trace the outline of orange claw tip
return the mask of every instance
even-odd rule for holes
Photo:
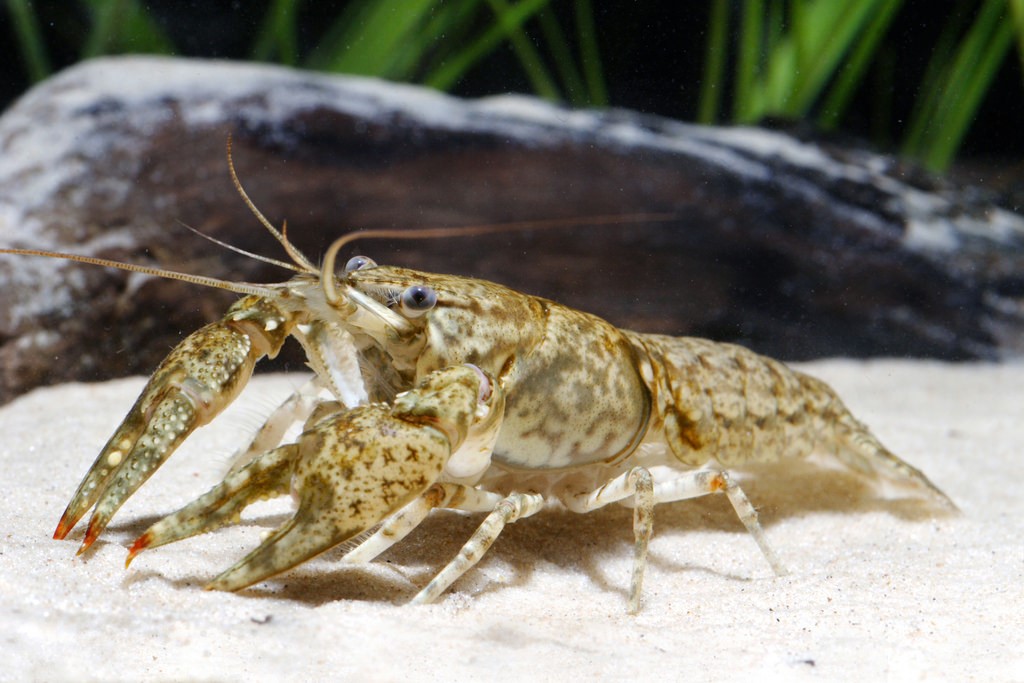
[[[63,540],[75,525],[68,519],[67,511],[61,518],[54,532],[53,537],[56,540]]]
[[[94,517],[90,522],[81,545],[76,554],[80,555],[86,551],[94,542],[102,530],[101,526],[97,524]]]
[[[125,563],[125,568],[127,569],[134,558],[141,552],[149,547],[152,539],[151,535],[147,532],[138,538],[133,544],[129,550]]]

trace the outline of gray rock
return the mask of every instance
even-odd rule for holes
[[[230,184],[224,142],[233,135],[237,169],[250,195],[274,223],[288,219],[290,237],[314,261],[339,234],[354,228],[438,226],[618,214],[671,213],[671,221],[595,225],[582,218],[578,227],[444,241],[366,242],[355,249],[381,262],[487,278],[601,315],[622,327],[735,341],[786,360],[829,355],[929,356],[949,359],[994,358],[1021,353],[1024,315],[1024,220],[976,188],[954,187],[879,155],[806,141],[764,129],[700,127],[626,111],[573,111],[518,95],[467,102],[415,87],[250,64],[154,58],[115,58],[88,62],[57,75],[29,92],[0,118],[0,245],[74,252],[230,279],[277,282],[288,273],[211,245],[182,227],[181,223],[252,252],[283,258],[280,248],[249,213]],[[50,259],[7,256],[0,258],[0,401],[40,384],[150,372],[177,339],[223,312],[232,295],[171,281]],[[294,352],[276,366],[298,367],[303,359]]]

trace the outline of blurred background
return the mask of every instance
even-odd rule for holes
[[[216,249],[185,233],[180,223],[258,254],[280,253],[237,198],[225,168],[223,141],[230,130],[247,189],[275,224],[288,217],[296,245],[314,258],[345,228],[445,226],[565,218],[580,222],[574,230],[520,231],[465,242],[371,243],[372,254],[382,263],[482,277],[599,315],[624,328],[736,342],[779,358],[910,356],[954,360],[1020,357],[1024,345],[1024,0],[443,0],[202,0],[3,0],[0,4],[0,106],[7,107],[35,83],[82,60],[113,54],[157,54],[278,64],[327,74],[355,74],[418,84],[466,98],[524,92],[571,107],[624,108],[640,116],[613,111],[587,116],[595,131],[571,144],[537,145],[501,130],[501,118],[456,132],[415,121],[346,112],[337,99],[310,110],[266,116],[307,74],[268,79],[264,71],[207,65],[151,101],[71,109],[84,68],[9,113],[0,143],[0,204],[11,207],[6,244],[52,248],[235,280],[276,281],[282,273],[268,264]],[[220,316],[230,298],[154,277],[141,284],[123,273],[62,263],[60,278],[78,307],[63,307],[36,260],[0,261],[0,401],[39,384],[149,372],[183,333]],[[235,83],[211,75],[248,73],[254,101],[243,107],[226,97],[227,119],[192,127],[169,111],[216,99]],[[121,81],[122,62],[87,70],[128,93],[161,71],[149,61]],[[646,115],[707,124],[747,124],[785,130],[789,135],[684,128]],[[623,145],[602,134],[624,124],[658,139],[661,149]],[[585,225],[588,215],[670,213],[672,221]],[[708,157],[668,145],[671,134],[701,140]],[[721,149],[764,172],[749,175],[716,160]],[[276,367],[302,367],[297,348]],[[795,137],[816,145],[776,146]],[[862,153],[864,147],[896,156],[883,158]],[[110,354],[107,339],[119,339],[119,353]]]
[[[956,160],[963,169],[977,164],[1002,169],[991,182],[1013,184],[1021,177],[1024,146],[1024,0],[769,0],[692,2],[628,0],[253,0],[249,1],[105,0],[6,0],[0,19],[0,106],[6,107],[32,84],[80,60],[105,54],[146,53],[270,62],[325,72],[359,74],[422,84],[468,98],[517,91],[580,107],[623,107],[700,123],[754,123],[813,131],[813,135],[840,136],[916,160],[931,170],[944,171]]]

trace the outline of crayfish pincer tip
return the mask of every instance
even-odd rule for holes
[[[125,562],[125,568],[127,569],[135,557],[150,546],[152,539],[152,535],[148,531],[138,538],[129,549]]]
[[[90,521],[83,541],[76,554],[81,555],[89,549],[101,533],[105,525],[93,518]]]
[[[68,523],[65,514],[59,522],[53,534],[53,540],[63,540],[71,530],[72,525]]]
[[[65,510],[61,517],[52,537],[56,540],[63,540],[70,532],[80,520],[85,511],[83,510],[77,513],[73,512],[73,506],[69,505]]]

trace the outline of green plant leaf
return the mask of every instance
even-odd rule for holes
[[[12,16],[14,30],[23,59],[31,81],[38,82],[44,79],[52,72],[44,43],[37,19],[31,3],[27,0],[7,0],[7,8]]]
[[[251,50],[250,59],[257,61],[270,61],[276,57],[281,63],[292,66],[297,65],[298,57],[296,18],[300,0],[273,0],[265,15],[262,25]]]
[[[1014,32],[1016,39],[1018,56],[1021,62],[1021,69],[1024,74],[1024,0],[1008,0],[1008,3],[1014,28]]]
[[[403,53],[409,50],[422,52],[423,46],[417,35],[417,29],[426,24],[434,8],[434,0],[360,0],[347,6],[312,53],[307,63],[310,68],[327,71],[382,77],[394,77],[394,65],[403,62]]]
[[[498,46],[505,38],[509,30],[519,26],[548,4],[548,0],[523,0],[511,8],[503,17],[503,21],[494,23],[473,41],[453,54],[423,79],[426,85],[442,90],[448,90],[474,65]]]
[[[726,85],[725,80],[729,18],[729,0],[714,0],[712,4],[708,29],[708,39],[705,55],[703,76],[700,89],[698,112],[698,122],[705,124],[716,123]]]
[[[589,103],[587,90],[573,59],[572,53],[565,36],[557,20],[551,12],[543,11],[538,14],[537,18],[548,49],[551,54],[555,68],[559,75],[568,102],[574,106],[584,106]]]
[[[879,43],[888,30],[894,17],[902,6],[902,0],[885,0],[871,18],[847,59],[841,64],[839,72],[822,106],[818,121],[825,129],[833,129],[838,125],[839,119],[845,112],[850,100],[863,78],[864,73],[869,63],[876,58]]]
[[[580,47],[580,59],[591,106],[607,106],[608,102],[607,89],[603,72],[602,61],[598,44],[596,24],[590,0],[575,0],[575,13],[578,39]]]
[[[759,118],[764,110],[765,88],[758,85],[756,79],[760,71],[762,50],[764,42],[762,18],[764,13],[764,6],[762,0],[751,0],[743,5],[744,9],[740,21],[739,45],[734,90],[733,119],[738,122],[750,122]]]
[[[952,160],[988,88],[1005,57],[1013,39],[1014,25],[1006,20],[1007,0],[985,0],[975,20],[959,44],[943,78],[935,84],[935,94],[929,93],[929,101],[935,105],[918,110],[910,127],[914,135],[907,138],[904,148],[906,154],[921,159],[926,166],[934,170],[944,170]]]
[[[90,30],[81,49],[81,58],[86,59],[102,55],[126,53],[153,54],[171,54],[175,49],[148,11],[136,0],[85,0],[83,4],[88,8],[92,21]]]
[[[884,5],[890,0],[860,0],[856,2],[837,3],[830,0],[822,0],[815,3],[794,3],[806,9],[794,15],[799,26],[794,30],[797,36],[796,75],[793,88],[780,112],[793,117],[801,117],[806,115],[829,81],[840,68],[842,59],[862,37],[872,18],[884,10]]]
[[[487,0],[496,16],[498,25],[504,28],[505,38],[509,41],[517,55],[536,93],[545,99],[554,100],[559,99],[559,92],[553,80],[544,65],[536,49],[522,27],[524,22],[519,20],[514,13],[514,6],[510,6],[506,0]],[[549,0],[544,0],[539,4],[546,6]],[[543,8],[538,6],[537,13]]]

